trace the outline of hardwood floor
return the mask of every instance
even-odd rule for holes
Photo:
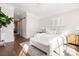
[[[22,37],[18,35],[15,35],[15,41],[14,42],[6,43],[6,46],[4,47],[0,47],[0,56],[19,56],[19,55],[22,50],[22,47],[18,44],[26,41],[30,41],[28,40],[27,40]],[[69,47],[70,45],[70,47],[75,49],[75,50],[79,52],[79,46],[71,45],[73,44],[68,44]],[[27,52],[26,56],[30,56]]]
[[[79,45],[69,44],[67,45],[74,49],[78,52],[79,52]]]
[[[19,44],[19,43],[24,42],[29,40],[24,39],[24,38],[18,35],[15,36],[15,41],[14,42],[6,43],[6,46],[4,47],[0,47],[0,56],[19,56],[20,51],[21,53],[22,48]],[[29,54],[26,55],[29,56]]]

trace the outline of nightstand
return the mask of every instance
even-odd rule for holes
[[[67,40],[68,38],[68,43],[75,44],[75,45],[79,45],[79,35],[78,35],[70,34],[72,35],[68,35]]]

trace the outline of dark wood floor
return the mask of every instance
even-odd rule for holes
[[[15,36],[15,41],[14,42],[6,43],[5,47],[0,47],[0,56],[18,56],[22,49],[22,47],[18,44],[22,42],[29,41],[27,40],[22,37],[18,35]],[[27,56],[29,55],[28,53]]]
[[[19,55],[22,50],[22,47],[18,44],[26,41],[30,41],[28,40],[27,40],[22,37],[18,35],[15,35],[15,41],[14,42],[6,43],[6,46],[4,47],[0,47],[0,56],[19,56]],[[74,45],[69,44],[67,45],[73,48],[79,52],[79,46],[76,46]],[[29,54],[26,54],[26,56],[29,56]]]

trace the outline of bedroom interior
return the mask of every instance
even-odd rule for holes
[[[3,56],[79,56],[79,3],[0,3],[0,7],[2,8],[1,10],[7,15],[10,17],[14,17],[14,23],[12,23],[6,27],[2,27],[1,29],[1,33],[0,37],[1,35],[1,40],[4,40],[5,41],[5,45],[4,47],[0,47],[0,55]]]

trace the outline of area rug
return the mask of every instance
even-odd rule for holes
[[[46,54],[40,50],[35,47],[29,44],[31,43],[27,42],[24,42],[19,44],[23,47],[26,43],[29,47],[28,52],[31,56],[46,56]]]

